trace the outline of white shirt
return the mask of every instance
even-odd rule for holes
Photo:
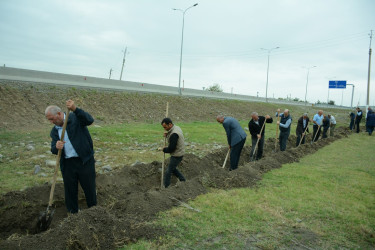
[[[64,146],[65,157],[66,159],[74,157],[78,157],[78,155],[70,141],[67,130],[65,130],[64,141],[65,141]],[[60,126],[55,125],[56,128],[58,132],[60,140],[61,140],[61,137],[63,128]],[[64,121],[65,119],[65,113],[64,115]]]
[[[331,124],[334,124],[335,126],[336,122],[336,121],[333,115],[332,114],[330,118]]]

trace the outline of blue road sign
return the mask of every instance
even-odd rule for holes
[[[329,88],[333,88],[346,89],[346,81],[329,81]]]

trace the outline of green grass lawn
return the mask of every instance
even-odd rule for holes
[[[263,179],[255,189],[212,190],[209,194],[200,196],[189,204],[203,212],[199,213],[180,207],[161,213],[159,219],[154,223],[160,225],[167,230],[167,234],[156,241],[141,241],[133,245],[126,246],[125,249],[140,249],[159,248],[170,249],[179,248],[202,249],[214,249],[225,246],[226,249],[247,249],[257,247],[264,249],[285,248],[296,246],[305,249],[333,249],[337,248],[362,249],[375,249],[375,162],[373,158],[375,146],[374,138],[362,133],[353,134],[349,137],[335,142],[321,149],[317,153],[305,157],[298,163],[289,164],[265,174]]]

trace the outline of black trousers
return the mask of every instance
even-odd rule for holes
[[[368,126],[367,129],[368,127],[368,131],[366,131],[370,134],[368,135],[372,135],[372,134],[374,130],[374,126]]]
[[[313,133],[312,140],[314,140],[314,142],[317,141],[320,135],[321,131],[321,127],[320,126],[318,131],[318,125],[313,125]],[[314,139],[315,137],[315,141]]]
[[[256,156],[254,157],[257,161],[258,160],[262,158],[264,143],[264,137],[263,135],[259,141],[257,148]],[[250,162],[253,158],[254,150],[257,142],[258,140],[258,138],[252,136],[252,148],[250,154]]]
[[[235,145],[231,147],[230,154],[230,170],[234,170],[238,168],[238,165],[241,153],[244,145],[246,141],[246,138],[244,138],[244,139]]]
[[[290,134],[290,131],[280,131],[279,138],[280,147],[280,151],[285,151],[286,149],[288,138]]]
[[[360,128],[359,123],[360,125],[361,120],[357,120],[355,121],[356,125],[356,132],[359,133],[360,132]]]
[[[302,133],[298,133],[300,134],[297,134],[296,145],[296,147],[298,147],[300,142],[301,141],[301,145],[302,144],[305,144],[306,134],[305,135],[302,140],[302,142],[301,139],[302,137]]]
[[[349,130],[353,130],[354,124],[354,119],[351,119],[349,128],[351,129]]]
[[[65,201],[66,207],[69,213],[77,213],[79,209],[78,204],[78,182],[79,182],[85,194],[87,206],[90,207],[97,205],[96,188],[95,177],[96,179],[95,166],[95,161],[93,156],[85,165],[82,161],[78,156],[73,158],[63,159],[63,166],[61,169],[64,183],[65,197]]]
[[[326,138],[329,136],[327,134],[329,127],[323,127],[323,133],[322,138]]]
[[[171,176],[172,174],[176,176],[180,181],[185,181],[185,180],[184,176],[177,170],[178,163],[179,165],[183,158],[183,156],[179,157],[177,157],[171,156],[170,159],[169,165],[165,173],[164,180],[164,185],[166,189],[170,184],[171,180]]]

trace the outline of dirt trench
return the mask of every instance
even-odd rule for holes
[[[67,216],[64,201],[63,185],[56,185],[54,206],[56,210],[50,230],[36,235],[35,224],[40,211],[45,211],[48,201],[50,185],[36,186],[23,191],[10,192],[0,197],[0,249],[87,249],[99,248],[114,249],[142,238],[153,239],[163,234],[163,229],[153,227],[149,221],[156,217],[158,212],[167,210],[180,204],[171,197],[185,202],[207,192],[212,188],[226,189],[244,187],[252,187],[260,180],[263,173],[282,166],[282,164],[297,162],[302,157],[315,152],[324,146],[350,133],[349,129],[338,128],[335,137],[322,139],[311,145],[311,134],[307,136],[306,144],[296,148],[295,144],[296,136],[290,135],[286,151],[274,153],[275,139],[269,139],[265,142],[264,151],[264,158],[256,162],[249,162],[250,147],[246,146],[242,152],[239,169],[228,172],[229,160],[225,169],[221,168],[228,150],[220,149],[202,158],[189,154],[185,156],[179,168],[186,178],[187,182],[176,182],[176,178],[172,178],[172,185],[167,189],[160,189],[161,162],[131,166],[125,166],[120,170],[106,174],[97,174],[97,182],[98,206],[85,210],[85,198],[80,191],[80,205],[84,209],[77,214]]]

